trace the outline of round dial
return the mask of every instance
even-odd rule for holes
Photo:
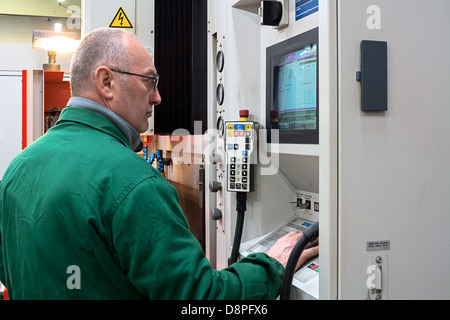
[[[218,135],[219,138],[222,138],[224,133],[224,127],[225,127],[223,118],[220,116],[217,121],[217,125]]]
[[[221,105],[223,104],[224,96],[224,87],[222,83],[219,83],[216,90],[216,96],[217,102],[220,106]]]
[[[218,72],[222,72],[224,67],[224,54],[222,50],[221,50],[217,53],[216,60],[216,64]]]

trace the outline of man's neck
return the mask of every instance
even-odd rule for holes
[[[112,122],[116,126],[121,130],[125,137],[128,141],[131,149],[136,152],[142,150],[142,142],[139,133],[127,122],[111,110],[99,103],[93,100],[87,98],[79,97],[72,97],[68,103],[68,107],[73,107],[86,109],[97,113],[103,116]]]

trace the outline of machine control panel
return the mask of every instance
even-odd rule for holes
[[[257,252],[268,252],[278,239],[292,231],[303,231],[313,224],[315,222],[298,217],[294,217],[289,221],[272,232],[260,239],[257,243],[253,243],[249,248],[241,252],[242,256],[247,256],[249,254]],[[305,292],[311,296],[317,299],[319,298],[319,257],[314,257],[306,262],[294,275],[293,285]]]
[[[249,192],[254,190],[254,167],[256,155],[256,140],[257,142],[256,131],[257,123],[246,121],[225,122],[225,142],[227,170],[227,191],[234,192]]]

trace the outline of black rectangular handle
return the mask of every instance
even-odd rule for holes
[[[388,107],[387,59],[387,42],[383,41],[375,41],[363,40],[361,43],[361,71],[357,72],[357,80],[361,82],[361,109],[364,111],[387,111]]]

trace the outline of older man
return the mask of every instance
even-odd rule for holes
[[[161,175],[134,152],[141,142],[139,133],[147,130],[153,106],[162,102],[157,88],[159,76],[148,52],[136,38],[125,31],[102,28],[89,33],[83,40],[73,58],[71,69],[72,98],[55,126],[15,158],[7,170],[0,185],[0,280],[5,284],[12,299],[250,299],[273,299],[277,297],[287,257],[299,235],[291,235],[278,243],[270,252],[271,257],[265,254],[253,254],[221,271],[214,270],[204,255],[198,242],[191,232],[179,204],[176,191]]]

